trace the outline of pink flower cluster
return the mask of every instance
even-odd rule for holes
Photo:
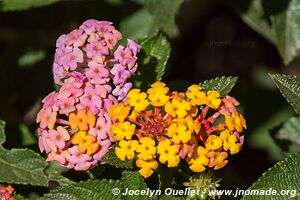
[[[54,161],[65,167],[77,170],[85,170],[90,169],[102,162],[101,159],[110,148],[113,140],[109,135],[111,125],[111,121],[107,113],[109,107],[125,97],[133,85],[128,81],[137,70],[137,54],[140,50],[140,46],[128,38],[126,47],[118,44],[122,37],[121,33],[114,28],[111,22],[103,21],[99,21],[91,19],[84,22],[80,27],[65,35],[59,37],[56,44],[56,50],[53,68],[54,79],[55,83],[61,86],[60,91],[51,93],[43,99],[43,106],[37,116],[36,120],[40,127],[38,131],[39,137],[39,147],[41,151],[48,154],[47,161]]]
[[[76,170],[86,170],[95,167],[104,155],[109,149],[111,145],[111,139],[109,136],[109,130],[111,126],[111,122],[106,110],[113,104],[116,103],[116,99],[110,94],[111,88],[109,85],[95,85],[90,83],[79,72],[72,72],[58,92],[53,92],[51,93],[43,99],[43,107],[37,115],[37,123],[40,123],[40,127],[38,131],[39,136],[39,147],[42,153],[44,150],[48,155],[47,161],[54,161],[67,168],[73,168]],[[95,137],[98,148],[90,155],[86,152],[78,151],[78,145],[72,144],[72,138],[80,131],[80,126],[85,126],[84,131]],[[81,117],[78,113],[76,119],[71,119],[71,115],[74,114],[81,112]],[[75,123],[79,125],[79,128],[72,129],[71,125]]]
[[[111,22],[95,20],[91,19],[84,22],[79,28],[74,30],[68,34],[65,34],[59,37],[56,44],[56,50],[53,67],[54,79],[56,84],[62,85],[64,79],[68,78],[73,71],[81,72],[84,77],[88,78],[91,83],[99,85],[106,84],[110,84],[113,88],[112,94],[120,100],[122,100],[133,85],[127,80],[136,72],[137,66],[137,54],[140,50],[140,46],[128,38],[126,47],[118,44],[122,37],[121,33],[113,27]]]

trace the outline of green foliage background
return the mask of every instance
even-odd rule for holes
[[[290,0],[275,1],[267,0],[229,0],[225,1],[207,0],[107,0],[100,1],[92,0],[1,0],[0,6],[0,119],[6,121],[6,143],[4,132],[4,123],[0,125],[0,181],[15,184],[17,192],[30,199],[35,199],[55,188],[59,183],[62,187],[43,197],[44,199],[69,198],[81,199],[82,195],[95,190],[95,197],[99,199],[105,194],[96,192],[103,186],[111,189],[115,185],[122,187],[133,187],[125,181],[131,179],[141,186],[145,187],[137,175],[129,171],[121,172],[120,166],[130,168],[131,163],[116,163],[114,167],[106,166],[86,172],[76,172],[63,169],[53,164],[48,164],[38,154],[35,117],[41,105],[41,99],[55,89],[52,78],[51,67],[55,50],[55,42],[58,36],[75,28],[85,20],[92,18],[112,21],[125,36],[136,40],[144,47],[139,59],[139,69],[136,77],[133,81],[136,86],[145,87],[155,80],[164,80],[174,89],[184,90],[190,83],[202,83],[204,87],[219,89],[224,95],[233,88],[231,95],[237,98],[241,104],[241,109],[247,121],[246,143],[241,153],[231,159],[228,165],[216,173],[222,179],[221,187],[227,189],[246,189],[260,177],[262,173],[289,154],[294,153],[278,164],[264,175],[251,187],[269,187],[265,183],[271,172],[278,173],[278,167],[290,162],[295,166],[299,165],[299,144],[300,124],[298,116],[300,111],[300,79],[292,75],[300,76],[300,0]],[[299,168],[287,168],[287,181],[299,181]],[[148,187],[156,188],[158,180],[151,178],[147,181]],[[274,185],[279,188],[293,188],[293,182],[289,185]],[[78,188],[77,192],[70,194],[70,188]],[[273,186],[278,180],[271,175]],[[105,180],[86,180],[104,178]],[[221,77],[208,81],[204,81],[216,77]],[[78,184],[74,181],[85,181]]]

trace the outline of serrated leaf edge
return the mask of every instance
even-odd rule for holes
[[[275,167],[283,165],[285,161],[286,162],[288,159],[292,158],[290,159],[294,159],[291,157],[295,156],[299,156],[300,158],[300,152],[295,152],[297,153],[293,153],[289,155],[282,160],[276,163],[276,164],[271,167],[260,176],[248,189],[252,189],[250,188],[257,186],[258,184],[261,180],[261,179],[265,178],[266,174],[275,168]]]
[[[270,76],[274,83],[277,87],[282,95],[286,100],[292,107],[297,114],[300,114],[300,113],[297,113],[299,112],[295,110],[294,107],[290,101],[283,92],[282,89],[281,89],[276,81],[278,81],[278,76],[281,76],[285,78],[296,78],[294,79],[300,78],[294,75],[278,74],[269,74],[271,73],[267,74]],[[293,93],[293,91],[291,91],[288,87],[284,87],[286,88]]]

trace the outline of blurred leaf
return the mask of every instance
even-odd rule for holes
[[[35,144],[36,144],[37,140],[26,125],[22,123],[22,124],[19,125],[19,128],[22,135],[22,146],[29,146]]]
[[[175,17],[178,10],[180,6],[184,0],[153,0],[149,1],[145,0],[131,0],[142,5],[142,8],[132,15],[127,18],[121,22],[121,32],[126,34],[125,35],[134,39],[140,39],[153,34],[158,30],[162,31],[170,37],[176,35],[178,31],[175,22]]]
[[[12,183],[19,184],[25,184],[43,186],[48,186],[48,181],[46,176],[43,171],[47,165],[47,164],[41,156],[33,151],[26,149],[17,149],[7,150],[2,147],[2,145],[5,141],[5,136],[4,129],[5,123],[2,121],[0,121],[0,182]]]
[[[267,39],[276,46],[283,60],[284,64],[288,64],[300,55],[300,39],[299,41],[300,33],[300,1],[298,0],[265,1],[261,0],[247,0],[243,1],[233,0],[228,1],[235,10],[237,10],[244,22]]]
[[[61,0],[3,0],[2,3],[1,10],[4,11],[13,11],[26,10],[35,7],[39,7],[49,5],[59,1]]]
[[[280,74],[274,74],[269,76],[271,76],[271,77],[282,94],[292,106],[294,109],[296,113],[300,115],[300,78],[295,76]]]
[[[295,57],[299,56],[300,50],[300,39],[299,41],[300,35],[300,0],[284,0],[279,3],[274,3],[279,4],[280,7],[283,7],[281,11],[275,12],[271,16],[272,25],[276,39],[277,43],[277,47],[283,60],[286,65],[290,63]],[[270,8],[277,7],[271,3],[270,3]],[[283,4],[287,4],[286,8],[281,5]]]
[[[0,121],[0,145],[2,146],[5,141],[6,141],[5,130],[5,122],[1,120]]]
[[[119,168],[132,169],[134,164],[132,160],[121,161],[116,155],[115,152],[115,146],[113,146],[109,151],[109,152],[104,155],[102,159],[102,161],[108,164],[117,168]]]
[[[136,172],[129,171],[125,171],[122,173],[122,177],[121,181],[123,186],[123,190],[127,188],[129,190],[140,190],[138,191],[146,190],[147,188],[147,186],[144,180],[139,173],[135,171]],[[131,196],[127,195],[122,197],[125,199],[132,200],[144,200],[151,199],[146,195],[133,195]]]
[[[36,51],[32,51],[28,52],[21,56],[18,60],[18,64],[22,67],[30,67],[34,65],[42,60],[46,57],[46,52],[43,50],[38,50]]]
[[[13,200],[25,200],[28,199],[19,194],[14,194],[13,196]]]
[[[283,126],[272,131],[273,132],[272,136],[274,137],[275,141],[284,151],[291,152],[300,152],[300,122],[299,118],[293,117],[291,118],[283,124]]]
[[[177,34],[178,31],[175,22],[175,17],[178,10],[180,6],[183,2],[185,0],[162,0],[164,1],[158,0],[154,0],[150,1],[144,1],[147,3],[143,5],[147,6],[146,7],[154,17],[155,18],[155,22],[158,26],[158,28],[164,32],[169,36],[173,36],[173,35]]]
[[[236,82],[238,79],[239,78],[235,77],[227,76],[229,77],[223,76],[222,77],[218,77],[213,79],[207,80],[202,83],[198,84],[201,85],[206,91],[211,90],[216,90],[221,93],[219,94],[223,97],[225,97],[231,90],[234,86]]]
[[[144,38],[157,32],[157,28],[154,21],[153,17],[147,9],[140,9],[140,10],[136,12],[132,15],[122,20],[120,24],[120,29],[124,37],[129,37],[134,40],[141,39],[139,38]]]
[[[275,190],[279,193],[275,195],[254,195],[244,196],[241,200],[263,200],[270,199],[274,200],[291,199],[299,199],[299,193],[296,192],[300,190],[300,153],[296,153],[289,156],[282,161],[279,162],[265,172],[248,190],[262,190],[266,191],[271,189]],[[280,192],[284,190],[287,191],[294,191],[294,194],[285,195],[281,195]]]
[[[242,1],[238,0],[231,0],[227,1],[240,15],[243,21],[251,28],[263,36],[267,39],[273,44],[275,44],[276,40],[270,23],[269,22],[263,7],[262,2],[264,0],[246,0]]]
[[[120,200],[123,198],[119,195],[113,195],[112,190],[115,188],[121,189],[121,184],[119,180],[107,180],[103,179],[105,180],[90,180],[60,187],[57,189],[52,191],[40,199],[44,200],[48,199],[54,200],[52,199],[60,200],[58,199],[65,200],[87,200],[85,199],[105,200],[112,199],[116,200]]]
[[[287,106],[282,109],[278,110],[274,115],[270,116],[270,118],[265,120],[265,121],[252,132],[249,135],[246,141],[250,146],[257,149],[261,149],[267,152],[269,156],[270,160],[277,161],[283,158],[283,155],[281,150],[270,135],[270,130],[284,122],[289,118],[293,116],[293,110],[289,107]]]

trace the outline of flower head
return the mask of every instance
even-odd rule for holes
[[[109,133],[111,126],[111,120],[107,113],[107,109],[102,102],[111,100],[112,104],[117,100],[109,99],[110,88],[108,87],[91,84],[88,79],[83,77],[78,73],[73,72],[72,76],[66,79],[59,91],[51,93],[45,98],[43,107],[37,116],[37,120],[40,124],[39,135],[39,145],[41,152],[45,151],[48,155],[47,161],[52,161],[57,162],[61,165],[68,168],[73,168],[76,170],[86,170],[95,167],[104,155],[109,150],[111,143],[111,138]]]
[[[135,73],[137,68],[137,55],[139,52],[141,47],[132,40],[128,39],[126,47],[118,44],[122,37],[121,33],[115,29],[111,22],[103,21],[98,21],[93,19],[89,19],[82,23],[79,28],[72,31],[59,37],[57,41],[54,63],[53,64],[53,71],[55,83],[59,85],[63,85],[66,79],[70,77],[73,72],[80,72],[84,78],[88,79],[91,84],[101,85],[110,84],[115,89],[113,93],[114,96],[121,100],[125,97],[128,91],[132,86],[129,80]]]
[[[155,82],[145,93],[139,89],[131,89],[123,101],[111,107],[108,112],[112,120],[112,128],[109,135],[116,141],[117,145],[115,152],[117,156],[120,160],[136,160],[136,166],[140,168],[139,173],[145,178],[152,176],[159,163],[170,167],[177,167],[182,159],[186,161],[192,171],[197,172],[202,172],[209,168],[216,170],[225,166],[228,161],[228,153],[235,154],[239,152],[244,137],[239,135],[242,132],[241,127],[245,127],[245,122],[240,114],[236,113],[235,107],[238,103],[228,96],[225,98],[220,97],[220,93],[214,90],[204,91],[199,85],[191,85],[185,93],[171,92],[164,82]]]
[[[5,187],[0,186],[0,198],[4,200],[11,200],[15,199],[13,197],[13,193],[15,189],[10,185],[9,185]]]

